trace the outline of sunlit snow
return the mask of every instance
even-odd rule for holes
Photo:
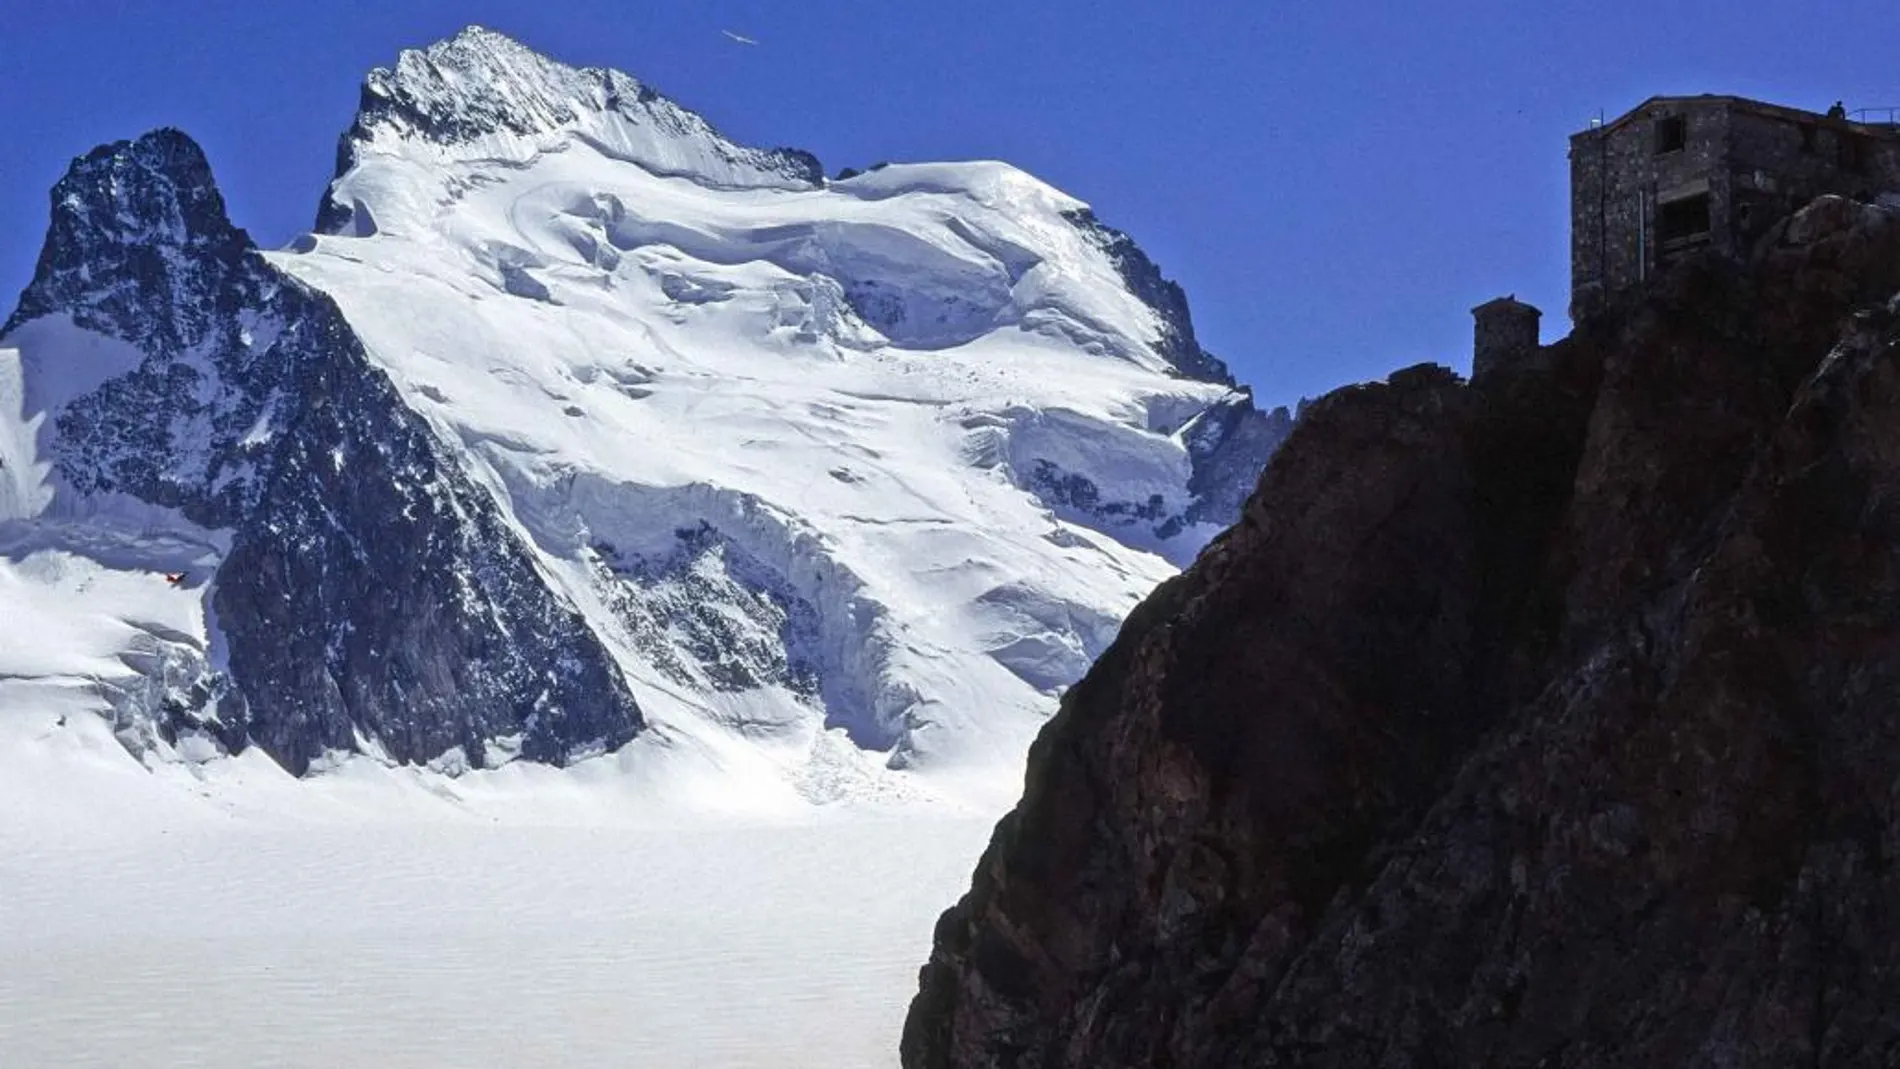
[[[525,766],[451,780],[360,763],[295,782],[258,757],[141,770],[96,719],[9,711],[0,718],[0,1064],[8,1067],[507,1066],[865,1067],[894,1065],[897,1035],[936,912],[959,893],[989,825],[966,815],[888,805],[823,809],[750,798],[710,811],[661,761],[564,774]]]

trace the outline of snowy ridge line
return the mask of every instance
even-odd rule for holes
[[[425,151],[439,162],[462,161],[517,168],[578,142],[609,158],[641,167],[656,175],[686,179],[715,188],[810,189],[825,182],[817,159],[797,150],[756,150],[731,143],[698,116],[623,73],[595,68],[574,68],[539,55],[505,36],[473,25],[456,36],[423,49],[403,51],[393,67],[375,69],[365,78],[357,119],[340,143],[337,178],[349,173],[368,153]],[[317,230],[335,232],[359,226],[360,203],[327,196],[318,215]]]

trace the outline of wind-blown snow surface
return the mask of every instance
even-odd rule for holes
[[[204,765],[140,769],[97,718],[0,714],[0,1066],[14,1067],[517,1066],[869,1067],[894,1065],[897,1034],[935,913],[957,894],[988,823],[933,807],[812,807],[798,798],[698,796],[692,779],[637,741],[619,757],[560,771],[525,762],[452,780],[426,771],[389,771],[364,760],[294,781],[257,752]]]

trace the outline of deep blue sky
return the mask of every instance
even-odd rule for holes
[[[679,100],[740,141],[814,150],[830,170],[882,160],[1006,158],[1093,204],[1101,218],[1128,231],[1187,289],[1202,338],[1268,401],[1290,400],[1428,358],[1466,366],[1471,305],[1508,291],[1544,307],[1547,338],[1566,331],[1566,137],[1601,109],[1613,117],[1652,93],[1730,92],[1814,108],[1900,104],[1900,6],[1889,0],[1538,3],[1519,0],[1329,4],[1250,0],[624,0],[297,2],[289,0],[7,0],[0,4],[0,313],[29,278],[46,222],[46,192],[73,155],[161,124],[182,127],[206,147],[236,220],[265,245],[281,245],[309,224],[367,69],[478,21],[570,63],[620,67]],[[757,48],[728,42],[725,28],[759,38]]]

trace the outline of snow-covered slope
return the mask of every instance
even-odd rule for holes
[[[598,650],[628,697],[619,724],[658,727],[655,743],[729,755],[736,744],[778,770],[808,797],[827,798],[891,783],[890,768],[933,772],[933,786],[996,801],[1012,796],[1025,742],[1128,611],[1224,525],[1286,426],[1258,410],[1195,341],[1180,291],[1082,203],[1003,163],[894,165],[829,182],[809,155],[725,141],[702,120],[624,74],[573,69],[478,28],[371,73],[318,228],[291,249],[259,259],[228,233],[200,240],[192,224],[156,243],[172,290],[213,295],[193,304],[90,273],[38,278],[0,341],[0,517],[16,542],[5,563],[23,576],[74,568],[182,568],[169,557],[125,564],[54,531],[116,531],[148,553],[154,508],[231,593],[183,610],[184,646],[202,649],[205,678],[229,679],[246,642],[279,641],[291,651],[265,659],[297,677],[276,703],[329,687],[351,736],[258,732],[260,691],[238,678],[251,738],[308,757],[337,746],[477,764],[502,758],[579,697],[529,685],[533,671],[502,671],[482,692],[514,703],[519,722],[460,711],[470,672],[392,671],[375,667],[374,643],[414,646],[419,631],[461,615],[491,622],[417,664],[486,667],[499,644],[534,644],[521,658],[553,665],[571,649]],[[260,606],[258,556],[233,574],[245,539],[272,535],[283,546],[270,560],[327,562],[303,577],[322,586],[328,567],[355,569],[341,596],[311,598],[294,619]],[[165,419],[111,412],[148,428],[132,449],[134,478],[86,482],[98,467],[85,412],[104,411],[116,395],[164,396]],[[361,715],[354,673],[373,671],[453,728]],[[225,603],[272,618],[266,638],[233,634]],[[103,503],[137,499],[136,519],[92,524]],[[557,731],[566,756],[615,731]],[[295,448],[293,410],[332,430]],[[400,444],[398,461],[362,464],[353,452]],[[313,393],[299,368],[324,368],[333,381]],[[47,386],[47,367],[94,376]]]

